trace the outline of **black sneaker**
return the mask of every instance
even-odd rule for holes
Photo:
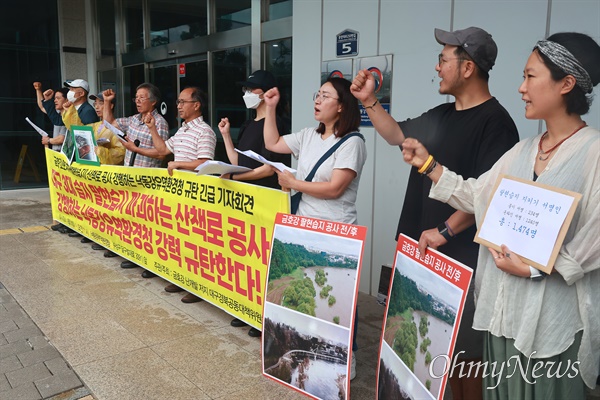
[[[261,331],[253,327],[248,331],[248,335],[252,337],[260,337],[261,335]]]

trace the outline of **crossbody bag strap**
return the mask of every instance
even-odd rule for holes
[[[311,171],[304,180],[309,182],[313,179],[316,172],[322,163],[334,153],[346,140],[356,136],[360,137],[364,141],[364,137],[361,133],[357,132],[353,132],[348,134],[343,137],[328,150],[317,162]]]

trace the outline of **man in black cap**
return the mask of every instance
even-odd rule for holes
[[[437,42],[444,46],[435,67],[440,79],[439,93],[454,96],[455,102],[442,104],[413,119],[397,122],[381,107],[374,93],[375,81],[369,70],[359,71],[350,90],[364,106],[375,129],[389,144],[400,146],[406,137],[416,138],[424,144],[440,163],[466,178],[477,177],[486,171],[508,150],[519,141],[516,125],[508,113],[490,93],[488,85],[489,73],[495,63],[498,49],[490,34],[480,28],[472,27],[451,32],[435,29],[434,33]],[[478,245],[472,241],[476,232],[473,215],[457,211],[448,205],[428,198],[432,182],[424,177],[412,167],[396,236],[403,233],[419,241],[420,250],[423,254],[427,246],[434,248],[474,269],[477,263]],[[483,336],[472,328],[474,309],[474,294],[469,291],[454,354],[464,360],[480,360],[483,348]],[[450,382],[454,399],[482,397],[481,377],[461,378],[450,376]]]
[[[242,86],[243,99],[247,109],[255,111],[255,115],[242,124],[239,130],[237,149],[244,151],[251,150],[271,161],[281,162],[290,167],[291,161],[291,156],[271,152],[265,148],[263,133],[266,113],[266,106],[263,100],[264,93],[270,89],[277,86],[276,76],[265,70],[257,70],[250,75],[247,80],[237,83]],[[219,129],[222,135],[230,163],[250,168],[253,170],[244,173],[227,175],[229,179],[243,181],[262,186],[280,189],[277,176],[271,167],[237,153],[230,132],[230,122],[226,116],[219,123]],[[278,129],[281,135],[286,134],[290,131],[281,119],[277,118]],[[236,318],[230,322],[233,327],[242,327],[248,325],[242,321]],[[251,327],[247,335],[254,337],[260,337],[261,333],[258,329]]]

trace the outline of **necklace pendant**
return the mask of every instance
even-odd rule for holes
[[[549,156],[549,155],[544,158],[543,158],[540,154],[538,158],[540,161],[544,161],[548,160]]]

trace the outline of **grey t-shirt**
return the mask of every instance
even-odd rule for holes
[[[356,202],[357,192],[361,174],[367,155],[365,142],[359,137],[352,137],[340,146],[317,170],[312,182],[329,182],[334,169],[350,169],[356,172],[356,176],[341,196],[336,199],[320,199],[304,193],[296,215],[300,215],[346,223],[356,224],[357,220]],[[340,139],[332,135],[324,140],[315,128],[305,128],[299,132],[283,136],[284,140],[298,161],[296,178],[304,180],[322,155]]]
[[[53,136],[51,137],[55,138],[61,135],[66,135],[67,131],[67,130],[66,126],[60,126],[54,125],[53,128]],[[60,152],[62,147],[62,143],[60,144],[53,144],[52,146],[52,150]]]

